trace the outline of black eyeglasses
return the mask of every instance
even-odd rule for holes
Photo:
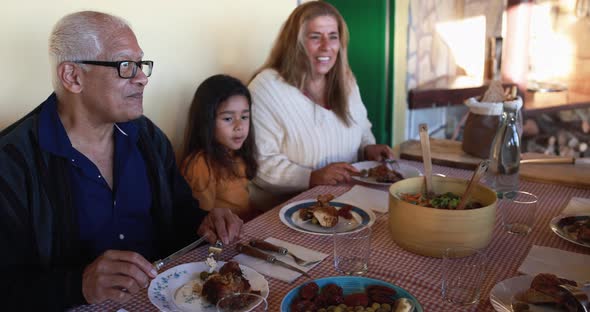
[[[117,68],[119,77],[126,79],[130,79],[135,77],[137,73],[137,69],[140,68],[144,74],[148,77],[150,77],[152,72],[153,66],[153,61],[137,61],[139,62],[125,60],[127,61],[108,62],[106,61],[75,61],[75,63],[93,65],[112,67]]]

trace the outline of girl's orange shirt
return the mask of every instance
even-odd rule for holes
[[[208,166],[203,153],[199,152],[188,164],[187,161],[190,157],[184,160],[181,167],[181,171],[192,190],[193,197],[199,200],[200,207],[204,210],[210,211],[214,208],[228,208],[238,215],[242,220],[246,221],[253,218],[257,214],[255,209],[251,208],[249,201],[248,180],[245,173],[245,164],[241,158],[234,159],[238,164],[240,178],[224,179],[219,179]]]

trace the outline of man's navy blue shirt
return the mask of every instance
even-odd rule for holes
[[[152,196],[144,160],[137,146],[138,130],[132,122],[114,124],[114,141],[113,184],[111,189],[94,163],[73,147],[57,113],[56,96],[52,95],[47,104],[43,106],[40,116],[39,137],[40,145],[42,149],[68,160],[73,198],[73,206],[76,211],[79,225],[80,241],[84,254],[92,259],[109,249],[137,251],[147,259],[153,259],[155,254],[153,222],[150,212]]]

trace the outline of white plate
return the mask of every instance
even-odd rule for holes
[[[398,172],[402,175],[404,179],[413,177],[422,176],[421,172],[417,168],[398,162],[400,168],[399,168]],[[352,166],[359,170],[359,171],[365,169],[367,170],[378,166],[382,164],[382,162],[374,161],[363,161],[361,162],[353,163]],[[369,177],[365,178],[357,176],[353,176],[352,178],[358,181],[366,183],[375,185],[388,186],[393,183],[389,183],[377,182],[375,177]]]
[[[161,311],[167,312],[178,311],[211,312],[217,312],[216,307],[212,304],[205,301],[200,296],[194,297],[194,300],[180,304],[175,303],[174,298],[177,290],[185,284],[192,280],[200,280],[199,274],[203,271],[207,271],[209,268],[205,262],[194,262],[192,263],[187,263],[171,268],[160,274],[152,280],[148,289],[148,297],[151,303]],[[262,297],[267,298],[269,293],[269,288],[268,283],[262,275],[247,266],[240,265],[242,272],[251,285],[251,290],[260,290]],[[218,261],[218,269],[225,263],[224,261]]]
[[[512,312],[511,304],[513,299],[513,296],[518,293],[524,291],[529,288],[533,277],[528,275],[521,275],[519,276],[513,277],[500,282],[494,286],[490,293],[490,301],[495,310],[499,312]],[[545,305],[535,305],[529,304],[530,310],[532,312],[557,312],[561,310]]]
[[[334,233],[353,232],[363,226],[371,226],[375,221],[375,215],[371,210],[367,210],[351,205],[353,207],[351,211],[353,218],[349,220],[340,217],[337,225],[331,228],[327,228],[314,224],[309,221],[303,221],[300,217],[298,211],[303,208],[317,204],[317,200],[301,200],[289,204],[282,207],[279,213],[280,220],[289,227],[300,232],[318,235],[331,235]],[[330,201],[330,205],[336,207],[337,210],[348,204],[332,201]]]
[[[549,224],[550,227],[555,234],[564,239],[575,244],[586,247],[590,247],[590,242],[588,242],[578,239],[567,231],[567,227],[574,224],[576,222],[581,222],[590,219],[590,215],[586,214],[577,214],[575,215],[557,216],[552,219]]]

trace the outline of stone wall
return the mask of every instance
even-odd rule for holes
[[[448,48],[436,33],[435,27],[437,23],[463,19],[482,15],[486,16],[486,37],[494,37],[501,36],[502,20],[502,14],[505,6],[503,1],[492,0],[411,0],[409,9],[410,21],[408,33],[408,65],[407,84],[409,89],[426,82],[442,76],[458,74],[456,64]]]
[[[437,34],[435,28],[438,23],[458,20],[482,15],[486,16],[486,37],[496,37],[501,36],[502,20],[502,15],[505,6],[504,1],[494,0],[410,0],[409,17],[406,85],[409,90],[419,85],[442,76],[452,76],[461,74],[461,70],[457,65],[449,48]],[[463,113],[461,109],[434,108],[409,111],[406,124],[406,138],[416,138],[418,134],[417,128],[419,123],[427,122],[431,131],[435,131],[434,136],[442,136],[451,130],[445,128],[453,127]],[[446,131],[436,131],[437,129]]]

